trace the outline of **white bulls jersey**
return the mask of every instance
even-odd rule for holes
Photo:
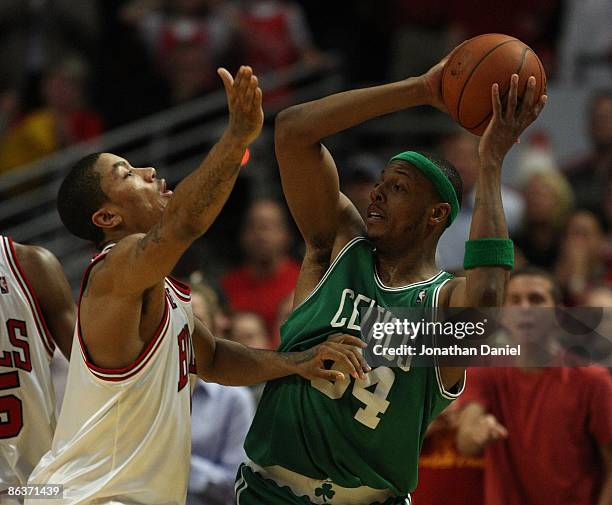
[[[111,370],[98,367],[89,361],[78,321],[73,346],[65,394],[51,450],[45,455],[31,475],[29,484],[64,484],[63,500],[48,500],[44,503],[67,504],[118,504],[171,505],[185,503],[190,465],[191,431],[190,411],[191,393],[190,373],[195,373],[195,363],[191,339],[193,324],[189,288],[171,279],[166,279],[166,300],[163,318],[154,337],[133,363],[126,368]],[[104,258],[105,251],[95,258],[84,276],[81,292],[86,283],[91,266]],[[39,505],[39,500],[30,500],[35,505]]]
[[[50,376],[50,363],[55,346],[47,329],[34,294],[31,289],[15,254],[12,242],[9,238],[0,236],[0,492],[10,486],[25,485],[31,472],[45,452],[50,448],[55,426],[55,398]]]

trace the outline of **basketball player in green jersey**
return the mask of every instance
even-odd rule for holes
[[[438,239],[457,214],[462,191],[460,178],[450,163],[410,151],[395,156],[383,169],[372,193],[365,224],[356,209],[340,191],[337,170],[330,152],[321,144],[322,139],[376,117],[425,103],[445,111],[440,94],[443,61],[422,76],[386,85],[336,94],[284,110],[276,120],[275,144],[285,196],[307,246],[295,295],[294,310],[282,328],[281,351],[304,350],[336,333],[360,335],[360,314],[363,309],[390,313],[392,307],[450,307],[495,306],[501,303],[509,269],[513,266],[513,248],[507,232],[500,193],[502,161],[523,130],[535,120],[546,101],[546,96],[535,98],[535,78],[530,77],[523,101],[517,104],[518,75],[512,76],[506,107],[501,104],[498,84],[492,86],[493,117],[479,144],[480,167],[470,235],[465,254],[466,277],[457,278],[436,268],[435,253]],[[342,381],[312,380],[290,377],[273,381],[267,385],[245,445],[248,461],[239,469],[236,491],[237,505],[336,504],[347,505],[408,504],[417,482],[417,463],[423,437],[429,422],[457,396],[463,387],[465,370],[460,368],[378,367],[357,379],[347,377]]]

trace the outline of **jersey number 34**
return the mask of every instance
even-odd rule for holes
[[[395,380],[395,373],[390,367],[378,367],[367,373],[365,380],[358,379],[354,380],[352,395],[365,405],[356,412],[354,419],[371,429],[376,429],[381,419],[378,415],[385,413],[390,404],[387,398]],[[331,399],[336,400],[341,399],[351,383],[351,376],[343,371],[345,378],[341,381],[334,382],[323,379],[311,379],[311,385],[316,389]],[[372,392],[367,389],[372,386],[376,386]],[[404,371],[408,371],[407,367]]]

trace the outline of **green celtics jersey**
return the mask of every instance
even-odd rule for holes
[[[345,380],[333,382],[320,379],[309,381],[296,375],[269,382],[266,387],[245,444],[248,457],[262,467],[278,465],[313,479],[329,479],[340,487],[367,487],[390,490],[403,497],[416,487],[418,458],[427,426],[440,411],[445,408],[456,395],[444,391],[435,368],[398,368],[378,367],[368,373],[366,380],[356,380],[345,373]],[[360,334],[360,315],[363,309],[374,308],[383,312],[392,307],[435,307],[441,286],[453,277],[444,271],[430,279],[402,287],[385,287],[376,273],[373,244],[364,238],[355,238],[343,249],[309,297],[295,309],[281,329],[282,337],[279,351],[302,351],[322,342],[335,333]]]

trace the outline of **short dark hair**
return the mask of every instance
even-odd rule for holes
[[[92,242],[98,247],[104,240],[105,236],[103,230],[92,223],[91,216],[109,199],[102,189],[100,184],[101,178],[99,173],[94,169],[95,165],[102,153],[92,153],[80,159],[71,169],[64,179],[59,189],[57,199],[57,209],[63,223],[71,233],[81,238]]]
[[[441,157],[426,151],[415,151],[428,159],[435,164],[450,181],[455,191],[460,208],[462,204],[463,189],[463,185],[461,177],[459,173],[452,163]]]
[[[509,281],[520,276],[533,276],[542,278],[548,281],[551,285],[551,294],[555,303],[558,304],[562,302],[562,294],[560,284],[554,275],[550,272],[544,269],[530,265],[514,271],[510,274]]]

